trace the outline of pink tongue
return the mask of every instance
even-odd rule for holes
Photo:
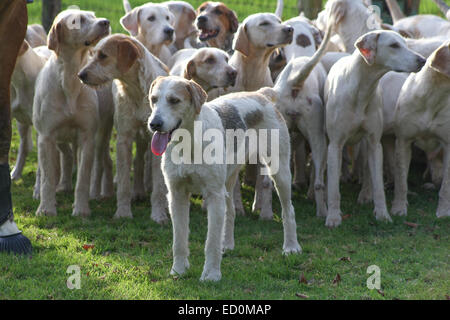
[[[167,147],[168,141],[169,143],[169,138],[170,134],[169,133],[165,133],[155,132],[152,139],[151,146],[152,151],[155,155],[160,156],[164,153]]]

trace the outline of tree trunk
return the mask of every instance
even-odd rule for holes
[[[299,13],[303,11],[306,17],[310,19],[315,19],[322,8],[322,0],[298,0],[298,5]]]
[[[52,25],[53,21],[56,16],[61,10],[61,0],[42,0],[42,24],[47,33],[48,33]]]

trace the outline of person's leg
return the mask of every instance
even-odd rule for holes
[[[10,98],[10,86],[11,76],[15,66],[16,58],[25,36],[28,20],[26,4],[26,0],[2,0],[0,3],[0,43],[7,44],[0,49],[0,159],[0,252],[31,253],[31,242],[21,234],[13,220],[13,215],[11,195],[11,183],[9,170],[8,157],[11,141],[11,121]]]

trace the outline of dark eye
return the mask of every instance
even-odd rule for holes
[[[217,15],[221,15],[223,12],[219,9],[215,9],[213,12]]]
[[[157,103],[158,99],[156,96],[152,96],[151,99],[151,103],[153,104]]]
[[[155,16],[150,16],[149,18],[148,16],[148,21],[154,21],[156,19]]]
[[[168,97],[168,102],[171,104],[176,104],[180,102],[180,99],[179,99],[175,97],[170,97],[169,99]]]
[[[203,12],[205,9],[205,7],[201,7],[199,10],[199,12]]]
[[[206,59],[205,62],[209,64],[211,64],[215,63],[215,59],[212,57],[210,57]]]
[[[98,58],[101,60],[103,60],[107,58],[107,54],[106,56],[103,52],[100,51],[98,54]]]
[[[82,15],[80,18],[80,23],[84,23],[85,21],[85,19]]]
[[[228,64],[229,59],[227,56],[225,59],[225,60]]]
[[[271,24],[267,21],[265,21],[261,23],[260,26],[267,26]]]
[[[169,21],[169,16],[166,16],[166,20]]]
[[[394,43],[390,45],[390,47],[396,49],[400,48],[399,44],[398,43]]]

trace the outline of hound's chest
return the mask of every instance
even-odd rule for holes
[[[168,159],[167,150],[163,160],[162,168],[165,178],[182,185],[186,186],[191,193],[202,194],[210,189],[219,189],[224,186],[226,178],[226,165],[220,164],[213,164],[209,165],[201,164],[175,164],[169,159]]]

